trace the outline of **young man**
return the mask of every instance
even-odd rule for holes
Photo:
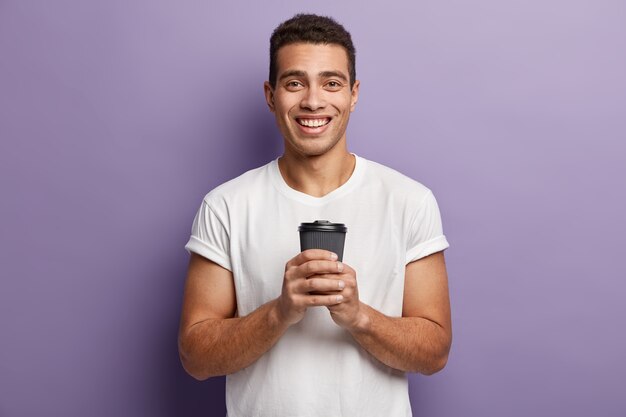
[[[265,85],[265,98],[284,139],[284,153],[280,158],[217,187],[205,197],[192,225],[192,235],[186,247],[191,252],[179,336],[179,351],[184,368],[199,381],[215,375],[227,375],[226,400],[229,417],[250,416],[411,416],[406,371],[431,374],[444,368],[451,343],[451,324],[446,270],[442,251],[448,247],[435,198],[426,187],[386,167],[347,152],[346,126],[358,100],[359,84],[355,77],[355,52],[349,33],[332,19],[313,15],[298,15],[278,26],[271,37],[269,81]],[[318,249],[299,252],[298,224],[320,219],[343,223],[348,227],[343,263],[334,253]]]

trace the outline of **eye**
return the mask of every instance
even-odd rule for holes
[[[290,80],[292,81],[288,81],[285,85],[287,89],[291,91],[300,89],[301,88],[304,86],[300,81],[294,80]]]
[[[341,89],[343,85],[339,82],[335,80],[331,80],[326,83],[327,88],[331,90],[337,90]]]

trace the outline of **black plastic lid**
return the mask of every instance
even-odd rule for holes
[[[333,223],[326,220],[317,220],[312,223],[302,223],[298,228],[298,232],[309,232],[313,231],[324,232],[336,232],[347,233],[347,227],[342,223]]]

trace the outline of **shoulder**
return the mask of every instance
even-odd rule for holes
[[[261,189],[270,182],[271,178],[270,171],[274,160],[264,165],[250,170],[214,188],[205,195],[203,201],[213,208],[224,208],[229,205],[235,204],[237,200],[253,194]]]
[[[366,183],[371,185],[389,197],[415,202],[419,202],[432,193],[430,189],[418,181],[392,168],[373,161],[361,158],[367,167],[366,172]]]

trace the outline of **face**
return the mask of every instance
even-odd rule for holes
[[[340,144],[345,145],[347,127],[350,113],[354,110],[358,97],[359,81],[355,82],[354,87],[350,89],[347,52],[340,45],[326,44],[295,43],[281,47],[277,54],[277,76],[276,85],[273,90],[269,83],[265,83],[265,95],[269,108],[275,115],[278,126],[284,138],[286,152],[294,152],[301,156],[316,156],[324,154]]]

